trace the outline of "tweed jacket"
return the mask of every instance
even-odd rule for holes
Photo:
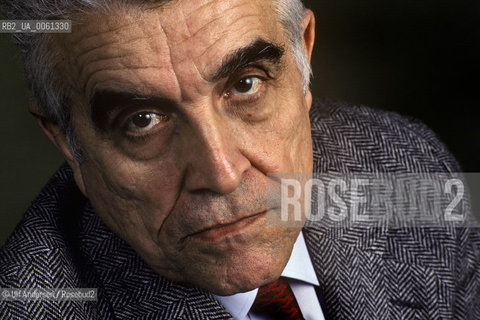
[[[98,288],[98,301],[0,301],[0,314],[2,319],[230,319],[231,315],[208,293],[198,288],[168,280],[151,270],[126,243],[109,230],[97,216],[89,203],[76,188],[70,169],[64,165],[51,179],[31,206],[0,252],[0,288]],[[480,319],[480,237],[475,228],[381,228],[359,227],[331,228],[320,223],[308,223],[303,231],[325,302],[324,308],[330,319]],[[315,172],[448,172],[459,171],[457,163],[429,129],[419,122],[409,118],[360,106],[347,105],[326,100],[315,100],[310,113]]]

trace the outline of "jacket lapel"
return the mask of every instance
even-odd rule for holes
[[[435,310],[437,285],[437,280],[433,271],[420,265],[410,264],[397,260],[387,253],[387,233],[381,229],[368,228],[332,229],[321,227],[310,226],[304,229],[305,238],[316,273],[320,283],[320,291],[324,301],[322,307],[332,319],[387,319],[392,317],[401,319],[432,318],[431,310]]]

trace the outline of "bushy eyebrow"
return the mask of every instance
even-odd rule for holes
[[[261,61],[266,61],[275,64],[280,64],[285,52],[284,48],[278,45],[260,38],[246,46],[237,49],[232,53],[228,54],[223,60],[221,65],[209,80],[211,82],[216,82],[233,74],[251,65]]]
[[[102,131],[106,131],[109,115],[113,112],[121,110],[125,108],[129,108],[154,107],[152,106],[160,107],[165,111],[170,111],[176,108],[175,102],[169,99],[154,95],[143,95],[126,91],[104,90],[96,91],[90,102],[90,111],[92,120],[96,127]]]
[[[150,106],[154,105],[173,110],[177,104],[172,100],[155,95],[144,95],[127,91],[107,90],[109,89],[96,91],[90,101],[90,110],[92,119],[97,128],[104,131],[107,121],[108,115],[116,109],[127,107],[139,107],[143,105]],[[260,38],[243,47],[236,49],[232,52],[226,55],[220,66],[209,79],[210,82],[215,82],[228,77],[251,65],[265,61],[275,65],[281,65],[285,50],[280,46]]]

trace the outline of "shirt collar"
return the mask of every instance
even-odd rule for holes
[[[306,245],[302,232],[301,231],[295,243],[289,260],[285,268],[282,273],[282,276],[306,282],[313,285],[319,285]],[[243,320],[247,315],[255,299],[258,289],[254,289],[254,290],[229,296],[214,296],[233,317],[235,320]]]
[[[313,267],[302,232],[301,232],[298,237],[294,245],[291,256],[285,268],[282,273],[282,276],[306,282],[310,284],[318,286],[319,284],[318,280]]]

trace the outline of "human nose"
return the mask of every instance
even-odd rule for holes
[[[189,139],[188,148],[188,166],[186,171],[185,182],[187,188],[191,191],[202,191],[206,190],[220,194],[227,194],[233,192],[240,184],[246,171],[251,167],[251,163],[239,147],[240,144],[238,135],[234,135],[226,122],[219,119],[211,119],[200,121],[193,131],[194,139]]]

